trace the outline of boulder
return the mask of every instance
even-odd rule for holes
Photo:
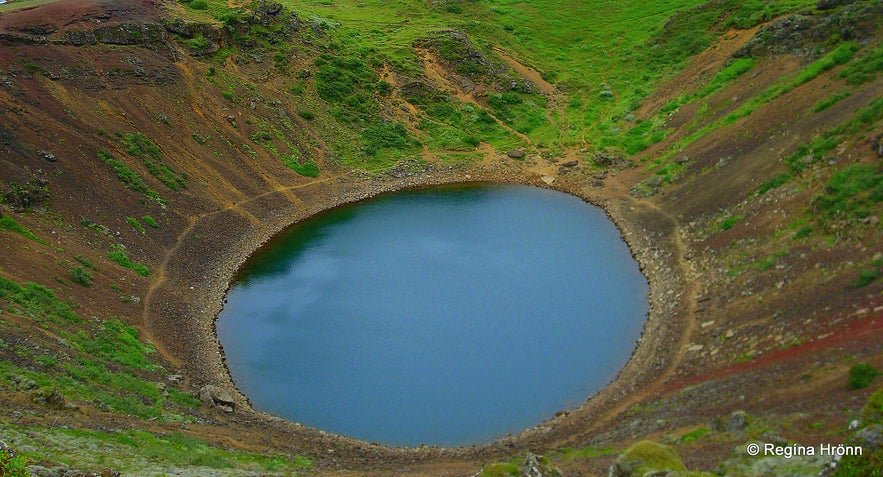
[[[523,473],[524,477],[562,477],[562,472],[547,458],[541,455],[530,453],[528,453],[523,466]]]
[[[524,150],[518,149],[512,149],[507,152],[507,156],[513,159],[520,159],[524,158],[525,154]]]
[[[564,167],[575,167],[579,164],[577,160],[570,160],[572,161],[568,161],[561,164]]]
[[[225,412],[232,413],[235,408],[235,403],[232,394],[228,391],[216,385],[206,385],[201,388],[198,393],[198,398],[207,405],[213,406]]]
[[[879,424],[873,424],[856,433],[855,438],[861,443],[862,447],[868,450],[883,448],[883,425]]]

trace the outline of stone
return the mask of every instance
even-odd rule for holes
[[[525,155],[524,151],[520,149],[512,149],[507,152],[507,156],[514,159],[520,159],[524,157]]]
[[[855,437],[859,441],[863,448],[868,450],[880,448],[883,448],[883,425],[879,424],[873,424],[856,433]]]
[[[727,432],[736,433],[743,432],[747,427],[748,423],[747,412],[740,410],[732,412],[726,422],[724,427]]]
[[[546,184],[551,186],[555,181],[555,177],[549,175],[545,175],[541,177],[541,180]]]
[[[874,139],[872,143],[872,148],[876,153],[878,157],[883,157],[883,134],[878,134]]]
[[[41,150],[39,150],[35,152],[37,156],[47,161],[48,162],[56,162],[56,158],[54,154],[52,152]]]
[[[523,466],[523,477],[562,477],[562,472],[544,456],[531,453],[528,453]]]
[[[564,167],[575,167],[578,165],[578,161],[576,160],[572,160],[562,163],[563,168]]]
[[[230,392],[216,385],[208,385],[201,387],[198,393],[198,398],[207,405],[213,406],[227,413],[232,413],[235,408],[235,403],[233,397]]]
[[[663,177],[659,175],[655,175],[652,177],[648,178],[645,182],[645,184],[649,187],[656,187],[662,184],[663,180]]]

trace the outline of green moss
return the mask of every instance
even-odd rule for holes
[[[674,471],[686,471],[683,461],[671,447],[645,440],[635,444],[618,457],[616,461],[617,466],[627,475],[647,475],[655,472]]]
[[[517,476],[521,475],[520,468],[514,463],[507,462],[503,463],[495,463],[484,467],[479,475],[481,477],[504,477]]]

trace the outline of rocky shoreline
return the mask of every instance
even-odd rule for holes
[[[403,189],[468,182],[513,183],[551,188],[549,184],[519,161],[503,160],[483,166],[393,172],[374,177],[354,172],[254,197],[234,207],[199,216],[178,238],[178,245],[169,252],[162,271],[147,295],[144,319],[150,331],[196,389],[210,383],[233,393],[237,411],[227,418],[254,426],[263,426],[291,436],[308,448],[333,449],[343,466],[389,465],[390,460],[424,461],[439,458],[494,457],[517,450],[546,446],[554,442],[584,439],[590,428],[622,406],[639,389],[659,379],[675,367],[680,338],[686,328],[680,317],[689,306],[675,223],[663,213],[625,194],[610,193],[607,189],[587,186],[589,181],[571,176],[559,178],[551,187],[603,208],[619,229],[650,285],[648,318],[634,354],[616,380],[576,410],[563,413],[515,436],[508,436],[487,444],[465,448],[441,449],[435,447],[391,448],[330,434],[254,410],[230,377],[214,325],[232,279],[251,254],[289,225],[328,209]],[[241,215],[252,215],[256,220],[244,220]]]

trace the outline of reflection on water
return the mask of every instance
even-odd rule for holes
[[[578,405],[613,379],[634,348],[647,311],[647,285],[618,233],[602,211],[566,194],[522,186],[458,186],[398,193],[327,212],[289,229],[251,258],[232,289],[217,325],[233,378],[258,409],[331,432],[390,445],[465,445],[483,442],[534,425],[567,407]]]

